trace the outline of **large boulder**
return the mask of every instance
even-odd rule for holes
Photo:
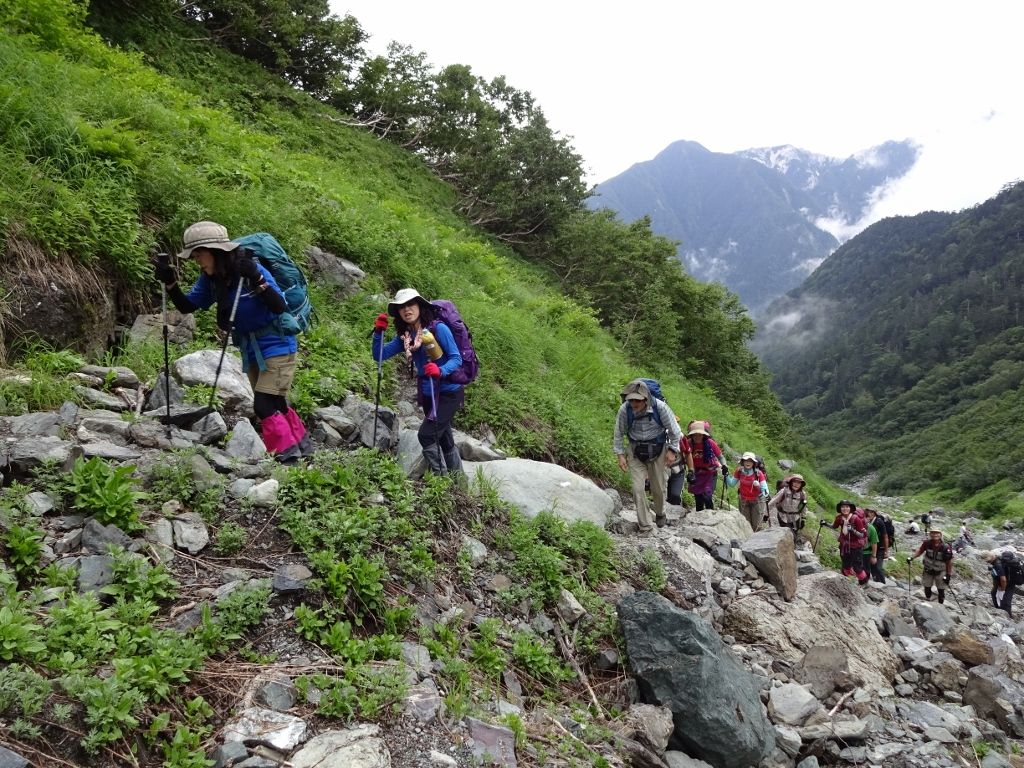
[[[759,645],[777,659],[796,664],[812,646],[825,645],[841,649],[847,657],[852,676],[870,688],[887,690],[901,663],[888,643],[877,631],[872,607],[868,604],[859,588],[840,574],[830,571],[799,577],[797,597],[782,610],[775,595],[754,594],[730,604],[723,617],[723,629],[741,642]]]
[[[729,509],[695,511],[687,514],[677,528],[679,533],[709,549],[721,544],[729,545],[733,541],[743,542],[751,536],[753,532],[749,523],[738,511]]]
[[[358,266],[351,262],[314,246],[306,248],[307,265],[311,273],[318,276],[318,283],[333,288],[339,297],[344,298],[352,295],[358,291],[361,284],[365,278],[365,274]]]
[[[224,355],[219,377],[215,375],[221,359],[221,351],[217,349],[204,349],[180,357],[172,363],[172,374],[184,386],[204,385],[212,387],[216,378],[218,396],[223,403],[225,411],[241,415],[252,415],[253,392],[247,376],[242,370],[241,359],[236,352],[231,351]]]
[[[991,665],[978,665],[968,671],[968,681],[963,694],[963,703],[975,706],[978,717],[994,722],[1010,737],[1019,739],[1024,737],[1024,685],[1008,678],[999,668]]]
[[[501,461],[463,462],[464,471],[472,478],[479,474],[487,482],[494,486],[499,496],[531,519],[544,510],[550,510],[567,521],[586,520],[602,527],[606,525],[612,512],[613,504],[607,494],[591,481],[558,465],[517,458],[511,458]]]
[[[746,559],[754,566],[767,582],[774,586],[785,601],[792,601],[795,597],[797,585],[797,570],[793,539],[790,529],[783,527],[776,527],[757,532],[743,543],[742,551]]]
[[[737,659],[708,622],[691,612],[683,611],[661,596],[648,592],[638,592],[620,600],[618,608],[631,670],[637,679],[642,699],[647,703],[668,707],[672,712],[675,727],[670,745],[704,761],[716,768],[746,768],[756,765],[775,750],[775,734],[762,706],[756,681]]]

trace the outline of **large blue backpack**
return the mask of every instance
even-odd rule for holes
[[[297,335],[307,330],[311,326],[313,319],[313,308],[309,298],[307,279],[302,271],[286,252],[277,240],[270,233],[255,233],[233,240],[270,272],[283,295],[287,309],[275,321],[271,329],[284,335]]]
[[[432,332],[438,322],[443,322],[450,330],[462,358],[462,366],[447,377],[449,381],[463,385],[467,385],[475,380],[479,371],[479,362],[472,341],[472,334],[463,320],[454,303],[448,300],[439,299],[430,302],[433,313],[434,319],[430,326]]]

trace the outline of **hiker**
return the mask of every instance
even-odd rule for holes
[[[375,360],[383,361],[401,353],[413,364],[418,379],[417,398],[426,415],[419,428],[417,437],[429,468],[435,475],[452,474],[460,483],[464,482],[461,459],[452,430],[452,421],[456,412],[464,406],[464,385],[445,379],[462,366],[462,357],[450,328],[443,322],[433,323],[433,333],[429,329],[435,318],[431,304],[412,288],[403,288],[397,292],[384,313],[379,314],[375,322],[372,337],[372,351]],[[395,322],[396,337],[385,343],[383,337],[391,317]]]
[[[864,550],[868,543],[868,533],[866,524],[862,516],[858,514],[855,504],[848,500],[841,500],[836,506],[837,515],[833,522],[832,527],[840,532],[838,537],[842,564],[842,573],[847,576],[856,576],[859,585],[865,586],[870,578],[864,568],[863,559]]]
[[[884,569],[884,564],[889,544],[888,536],[883,520],[874,509],[866,508],[864,512],[869,535],[869,542],[864,551],[864,565],[870,574],[871,579],[879,583],[886,584]]]
[[[1006,612],[1012,620],[1012,598],[1015,592],[1015,586],[1010,573],[1011,566],[1015,558],[1012,552],[1005,551],[1001,554],[994,550],[986,553],[985,559],[989,564],[989,571],[993,581],[991,596],[993,606]]]
[[[261,436],[266,448],[279,462],[290,463],[314,451],[302,420],[288,402],[288,394],[295,375],[298,344],[295,336],[282,333],[274,321],[288,308],[276,280],[267,269],[252,258],[250,251],[229,239],[226,227],[211,221],[200,221],[187,228],[183,236],[183,250],[177,255],[181,259],[193,258],[198,264],[202,273],[186,295],[178,285],[176,270],[167,261],[154,264],[154,275],[167,287],[167,295],[181,313],[187,314],[216,305],[216,323],[221,332],[232,332],[232,339],[241,352],[242,364],[254,392],[253,410],[260,421]],[[237,296],[237,306],[233,325],[230,317]]]
[[[662,528],[668,523],[664,510],[667,466],[675,463],[678,457],[676,449],[681,437],[681,430],[671,408],[662,400],[652,397],[646,384],[640,378],[628,383],[621,393],[622,401],[616,416],[613,439],[613,448],[621,471],[629,471],[640,534],[650,533],[655,525]],[[654,520],[652,524],[651,511],[644,486],[645,481],[649,481],[653,502]],[[628,453],[624,443],[627,439],[629,443]]]
[[[931,518],[930,514],[926,512],[921,515],[920,518],[921,524],[924,530],[930,531],[931,522]]]
[[[804,491],[805,481],[801,474],[794,474],[779,482],[781,487],[777,486],[778,491],[767,503],[769,514],[774,507],[779,525],[789,528],[792,533],[795,547],[798,531],[804,527],[807,502],[807,497]]]
[[[920,533],[921,529],[916,520],[912,518],[905,532],[906,534],[911,535],[916,535]]]
[[[688,425],[686,435],[682,437],[679,444],[681,453],[689,470],[686,477],[689,491],[694,497],[696,510],[714,509],[713,501],[719,470],[725,478],[729,471],[720,448],[710,434],[708,421],[691,421]],[[671,480],[669,502],[680,503],[673,500]]]
[[[746,452],[741,455],[740,467],[732,474],[738,482],[738,491],[740,511],[750,524],[753,531],[757,532],[762,526],[767,517],[764,501],[768,498],[768,491],[767,480],[764,473],[756,467],[757,457],[753,452]]]
[[[943,541],[943,532],[936,526],[932,526],[929,532],[928,538],[924,540],[914,555],[907,558],[907,563],[923,555],[922,583],[926,600],[930,600],[933,585],[937,588],[939,604],[943,603],[945,596],[945,586],[949,584],[952,575],[953,561],[953,554],[952,547]]]
[[[954,551],[959,554],[963,552],[968,545],[974,546],[975,543],[972,535],[965,521],[958,530],[958,535],[954,543]]]

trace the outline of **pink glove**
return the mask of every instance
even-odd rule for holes
[[[387,329],[388,325],[388,315],[384,313],[380,313],[376,319],[374,325],[374,333],[380,333]]]

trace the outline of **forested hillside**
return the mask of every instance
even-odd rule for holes
[[[982,205],[958,214],[930,213],[881,221],[839,249],[801,286],[773,305],[762,340],[764,358],[775,374],[774,386],[785,404],[808,421],[813,442],[835,478],[848,479],[877,470],[879,490],[887,492],[934,490],[990,513],[1000,511],[1024,484],[1024,427],[1020,417],[1024,403],[1024,331],[1021,327],[1021,287],[1024,282],[1024,184],[1016,184]]]
[[[484,83],[465,66],[428,71],[423,56],[396,50],[391,58],[363,58],[358,23],[309,12],[304,30],[260,39],[294,14],[252,20],[231,3],[95,2],[89,21],[130,54],[104,43],[84,26],[87,8],[79,2],[38,3],[26,0],[6,6],[0,50],[4,170],[0,201],[5,246],[3,344],[8,363],[52,372],[51,348],[72,347],[94,359],[115,358],[153,372],[161,359],[159,349],[122,348],[117,327],[157,301],[148,261],[155,249],[176,250],[184,226],[198,218],[216,218],[234,232],[268,229],[300,259],[311,244],[348,258],[370,274],[381,294],[407,284],[458,300],[476,334],[485,368],[465,416],[465,427],[490,427],[508,449],[527,457],[550,458],[598,476],[617,477],[608,447],[609,416],[620,384],[640,371],[666,378],[683,415],[693,408],[741,434],[787,438],[789,424],[767,385],[767,377],[745,345],[754,327],[735,297],[716,286],[699,285],[674,264],[671,245],[642,224],[624,225],[607,213],[584,210],[579,160],[566,140],[552,133],[530,97],[499,80]],[[321,324],[304,341],[294,399],[303,410],[337,400],[346,391],[372,392],[376,372],[365,348],[365,326],[382,304],[368,292],[344,301],[317,287]],[[11,377],[2,384],[5,411],[57,405],[72,389],[39,373],[30,383]],[[272,61],[237,58],[270,45],[281,54]],[[333,51],[331,61],[310,60],[310,51]],[[717,405],[709,390],[746,412]],[[423,65],[410,75],[409,57]]]

